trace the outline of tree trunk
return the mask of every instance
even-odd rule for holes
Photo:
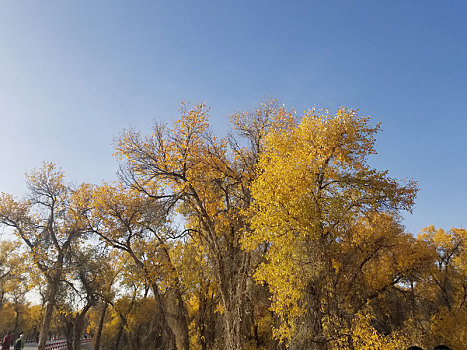
[[[119,329],[114,345],[114,350],[118,350],[122,335],[124,330],[124,326],[123,322],[122,322]]]
[[[19,316],[20,318],[19,308],[15,309],[16,316],[15,318],[15,322],[13,332],[16,333],[17,333],[19,326]]]
[[[73,320],[69,320],[71,321],[66,322],[66,339],[67,349],[69,350],[73,350],[73,330],[74,326],[73,324]]]
[[[53,312],[55,308],[56,301],[56,297],[58,292],[59,286],[59,279],[55,278],[48,281],[47,290],[47,299],[45,307],[45,312],[40,331],[39,338],[38,346],[38,350],[45,350],[45,346],[47,341],[47,336],[50,328],[50,324],[52,319]]]
[[[199,340],[201,344],[201,350],[207,350],[206,318],[207,312],[207,302],[205,297],[204,296],[204,292],[202,289],[199,296],[198,316],[196,321],[199,334]]]
[[[165,309],[167,313],[167,322],[175,337],[177,350],[189,350],[189,334],[187,317],[188,319],[188,314],[181,292],[181,284],[178,277],[175,277],[173,285],[167,292],[164,298],[165,305]],[[172,263],[170,255],[163,239],[159,238],[159,240],[162,245],[162,249],[167,260],[170,269],[176,276],[177,274],[176,269]]]
[[[303,306],[305,313],[297,322],[296,331],[294,336],[291,340],[289,348],[291,350],[327,350],[327,343],[324,338],[323,327],[322,322],[323,318],[321,300],[321,291],[319,287],[315,288],[312,281],[307,285],[306,302]]]
[[[155,296],[156,302],[156,312],[159,316],[161,329],[161,335],[162,341],[165,350],[177,350],[175,336],[171,328],[168,323],[167,318],[167,314],[162,296],[159,291],[158,285],[154,283],[152,286],[153,292]]]
[[[4,306],[4,298],[5,292],[2,288],[0,291],[0,311],[2,311]]]
[[[226,305],[224,312],[225,349],[229,350],[242,350],[242,336],[241,331],[242,319],[242,315],[241,311],[238,307],[238,303],[233,302],[231,306],[229,306],[229,311]]]
[[[224,315],[223,315],[225,347],[228,350],[243,350],[242,342],[243,340],[242,334],[243,316],[244,311],[246,283],[247,276],[238,274],[236,278],[235,288],[225,290],[225,285],[223,291],[221,294],[224,305]]]
[[[81,337],[84,325],[84,319],[86,314],[93,304],[94,304],[93,300],[90,300],[85,306],[81,312],[77,315],[74,326],[73,331],[73,350],[80,350],[81,346]]]
[[[106,311],[108,307],[108,303],[106,302],[104,302],[104,304],[101,316],[99,322],[98,331],[97,329],[96,339],[95,343],[94,350],[99,350],[100,346],[101,337],[104,323],[105,321],[105,317]]]
[[[225,346],[226,350],[243,350],[243,336],[242,332],[243,328],[243,320],[247,290],[247,283],[250,271],[251,254],[246,252],[242,251],[240,247],[235,245],[231,245],[228,250],[229,254],[225,255],[222,260],[217,262],[217,276],[220,286],[221,297],[224,305],[224,318],[223,316]]]
[[[169,326],[173,333],[175,338],[176,346],[177,350],[189,350],[189,339],[187,317],[187,312],[183,300],[179,291],[177,287],[174,287],[167,292],[164,298],[166,313],[167,311],[167,321]]]

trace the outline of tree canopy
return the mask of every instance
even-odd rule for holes
[[[334,112],[312,109],[300,115],[270,100],[252,111],[230,115],[231,129],[223,138],[213,134],[209,120],[209,109],[204,103],[190,107],[183,103],[178,117],[171,126],[158,123],[146,133],[132,130],[123,132],[115,144],[120,169],[117,183],[67,185],[63,171],[50,162],[26,175],[27,197],[19,200],[8,194],[0,194],[0,223],[13,229],[18,242],[0,241],[0,320],[11,320],[4,325],[39,337],[39,348],[43,349],[50,333],[66,337],[69,350],[78,350],[83,333],[92,334],[95,349],[218,349],[239,350],[262,349],[319,350],[342,349],[401,349],[410,345],[429,347],[442,343],[461,349],[467,342],[467,230],[460,228],[443,229],[428,226],[420,234],[405,232],[401,212],[413,210],[418,189],[415,181],[391,178],[390,172],[370,166],[379,125],[352,109],[343,107]],[[24,297],[26,291],[39,285],[43,306],[30,306]]]

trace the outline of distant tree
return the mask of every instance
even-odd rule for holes
[[[7,240],[7,241],[0,241],[0,311],[2,310],[4,302],[21,299],[25,295],[28,290],[27,271],[27,266],[28,262],[24,260],[19,249],[19,243]]]
[[[79,350],[81,346],[81,339],[84,333],[88,312],[97,302],[106,287],[105,283],[111,268],[105,256],[95,247],[82,246],[78,249],[74,249],[71,253],[71,257],[70,262],[67,267],[69,271],[67,282],[67,296],[62,304],[57,307],[61,311],[66,311],[60,313],[63,317],[65,323],[68,325],[66,334],[70,350]]]
[[[9,194],[0,194],[0,223],[13,228],[15,233],[24,243],[29,255],[34,263],[44,276],[46,283],[45,302],[45,311],[39,337],[38,350],[44,350],[47,337],[61,282],[65,275],[64,267],[74,242],[81,238],[85,231],[80,219],[79,211],[81,210],[78,203],[73,201],[74,190],[64,183],[64,173],[51,163],[45,163],[41,169],[32,171],[27,175],[28,199],[22,200],[16,200]]]
[[[464,347],[467,341],[467,230],[456,228],[445,230],[431,226],[422,230],[418,238],[427,244],[433,255],[434,259],[429,271],[424,279],[417,284],[417,293],[421,303],[420,307],[422,314],[420,318],[424,321],[430,319],[429,333],[432,343],[444,343],[455,349]]]
[[[160,324],[164,346],[168,349],[176,348],[187,349],[189,345],[188,332],[188,325],[186,317],[186,308],[180,290],[180,284],[172,263],[169,251],[171,247],[170,238],[173,233],[165,226],[166,214],[162,205],[157,201],[122,185],[103,185],[94,187],[92,194],[93,201],[87,214],[88,229],[95,234],[106,244],[110,247],[126,253],[132,260],[137,267],[138,278],[142,278],[150,285],[157,302],[155,312],[160,318]],[[164,290],[161,291],[160,280],[165,281]]]
[[[197,238],[192,237],[185,240],[177,242],[171,252],[172,260],[175,266],[184,291],[185,291],[188,315],[190,320],[190,347],[196,349],[200,346],[202,350],[214,349],[216,345],[221,346],[219,336],[222,332],[221,322],[222,318],[218,311],[218,307],[221,301],[218,292],[212,269],[209,264],[199,242],[193,241]]]
[[[97,314],[99,315],[96,329],[94,330],[95,336],[94,349],[99,350],[100,347],[102,334],[106,316],[109,305],[113,305],[115,301],[116,289],[115,291],[119,278],[119,276],[127,265],[127,259],[123,259],[121,256],[122,252],[120,251],[115,252],[111,251],[107,256],[107,262],[102,266],[105,266],[106,270],[100,277],[100,291],[99,300],[96,308],[95,309]]]

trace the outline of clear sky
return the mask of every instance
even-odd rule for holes
[[[388,169],[393,177],[418,180],[420,191],[413,215],[406,215],[404,223],[412,234],[430,224],[446,228],[467,227],[467,1],[258,1],[213,1],[102,1],[40,1],[0,0],[0,191],[21,195],[25,192],[24,173],[45,161],[52,161],[62,167],[73,183],[114,180],[118,162],[113,157],[112,142],[123,129],[133,126],[147,133],[154,121],[171,121],[177,114],[179,102],[185,100],[193,103],[205,101],[211,106],[211,119],[217,133],[224,134],[227,127],[226,115],[237,110],[251,110],[263,99],[273,97],[300,111],[313,106],[335,109],[342,105],[360,109],[362,114],[371,116],[374,123],[382,121],[382,130],[377,138],[377,155],[371,160],[378,169]]]

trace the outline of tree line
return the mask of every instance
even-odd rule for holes
[[[51,162],[26,174],[27,195],[20,199],[4,193],[0,195],[0,223],[14,231],[17,241],[2,240],[0,252],[0,319],[4,334],[9,328],[38,337],[38,350],[43,350],[50,334],[66,336],[69,350],[78,350],[83,333],[92,333],[94,349],[234,349],[401,349],[410,345],[432,347],[440,342],[460,350],[467,342],[467,229],[443,229],[429,226],[416,236],[404,230],[400,214],[413,208],[417,190],[416,182],[391,178],[388,172],[375,169],[369,164],[379,126],[354,110],[343,107],[334,112],[313,109],[300,114],[268,101],[252,112],[238,112],[229,117],[233,129],[222,139],[214,134],[209,123],[209,108],[204,104],[183,107],[173,125],[156,124],[148,134],[125,130],[114,144],[119,165],[119,181],[113,183],[68,185],[63,172]],[[24,296],[33,287],[40,293],[42,305],[31,305]]]

